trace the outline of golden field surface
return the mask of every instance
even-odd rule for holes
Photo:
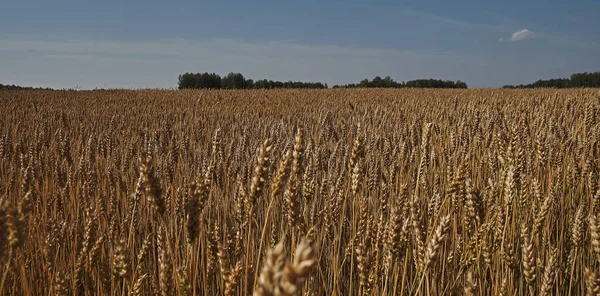
[[[336,89],[330,90],[170,91],[157,90],[71,91],[1,91],[0,100],[0,295],[590,295],[600,294],[600,267],[599,112],[600,94],[597,89],[545,90],[498,90]]]

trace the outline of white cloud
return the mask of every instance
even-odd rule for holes
[[[515,32],[512,35],[509,39],[500,38],[499,41],[501,41],[501,42],[506,40],[511,41],[520,41],[532,38],[535,34],[534,32],[527,29],[522,29],[522,30]]]
[[[565,50],[582,50],[595,51],[600,50],[600,40],[596,38],[596,39],[587,37],[572,35],[557,35],[541,32],[534,32],[527,29],[523,29],[513,33],[510,38],[499,38],[498,41],[501,42],[511,41],[512,42],[521,41],[534,38],[545,42],[549,45],[552,45],[555,49],[559,48]]]

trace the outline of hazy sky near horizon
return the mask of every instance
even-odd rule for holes
[[[395,1],[141,1],[12,0],[2,4],[0,12],[0,83],[59,88],[176,88],[178,75],[187,72],[215,72],[223,75],[229,72],[239,72],[252,79],[263,79],[326,82],[330,85],[357,82],[364,78],[389,75],[397,81],[427,78],[463,80],[471,87],[497,87],[506,84],[528,83],[538,79],[566,77],[575,72],[600,71],[600,2],[595,0],[549,1],[483,1],[479,0],[457,1],[429,0],[405,2]]]

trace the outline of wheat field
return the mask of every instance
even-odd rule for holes
[[[600,126],[597,121],[600,92],[594,89],[549,90],[498,90],[339,89],[333,90],[172,91],[160,90],[62,91],[0,91],[0,295],[600,295],[600,215],[599,164]]]

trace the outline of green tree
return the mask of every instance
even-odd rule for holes
[[[240,73],[234,73],[232,72],[222,78],[222,88],[229,89],[242,89],[246,87],[246,80],[242,74]]]

